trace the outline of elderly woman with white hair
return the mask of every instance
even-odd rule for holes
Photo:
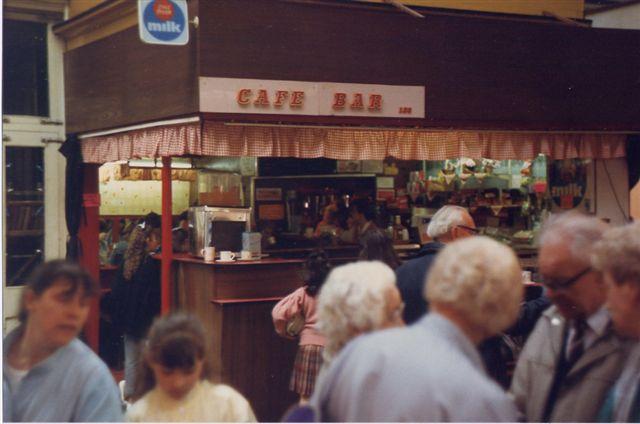
[[[513,251],[508,247],[486,237],[473,237],[449,243],[437,257],[429,275],[427,297],[431,304],[431,312],[411,326],[368,334],[353,341],[336,357],[312,399],[312,405],[320,415],[320,421],[364,421],[461,422],[465,421],[488,422],[517,422],[518,414],[514,403],[496,383],[487,377],[476,346],[483,340],[504,330],[516,319],[523,292],[519,262]]]
[[[403,325],[402,316],[402,304],[399,293],[395,285],[395,274],[387,265],[378,261],[362,261],[338,267],[331,271],[319,295],[318,302],[318,328],[327,340],[323,352],[324,368],[350,340],[363,333],[390,327]]]

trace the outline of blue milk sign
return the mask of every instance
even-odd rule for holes
[[[154,44],[177,45],[184,45],[188,43],[189,39],[188,13],[186,0],[138,0],[138,20],[140,37],[143,42]]]

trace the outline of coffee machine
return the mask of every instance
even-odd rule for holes
[[[251,231],[251,208],[232,208],[201,206],[190,207],[188,212],[190,239],[190,253],[194,256],[202,257],[202,251],[205,246],[214,246],[217,252],[228,250],[234,252],[240,252],[242,249],[242,233]]]

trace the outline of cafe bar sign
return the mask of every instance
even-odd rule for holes
[[[371,117],[400,118],[425,118],[425,88],[421,86],[408,86],[314,82],[200,77],[200,112],[254,114]]]

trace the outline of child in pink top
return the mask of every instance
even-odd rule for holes
[[[327,255],[323,251],[310,254],[305,263],[305,274],[304,279],[306,284],[283,299],[275,306],[272,312],[272,317],[276,331],[280,336],[288,338],[296,338],[287,332],[288,324],[299,314],[305,322],[299,334],[300,340],[289,388],[300,395],[300,402],[306,402],[313,392],[316,378],[322,364],[322,353],[326,338],[316,330],[317,319],[316,302],[316,297],[330,270],[330,266]]]

